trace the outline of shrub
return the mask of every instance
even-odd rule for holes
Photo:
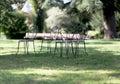
[[[97,38],[100,33],[99,31],[95,30],[96,31],[92,30],[89,30],[87,33],[88,38]]]
[[[21,15],[19,15],[19,16],[14,14],[8,13],[7,13],[5,18],[4,16],[4,20],[2,24],[4,25],[2,27],[5,34],[7,38],[12,39],[18,39],[23,38],[23,37],[25,34],[27,27],[27,25],[25,23],[25,17]]]

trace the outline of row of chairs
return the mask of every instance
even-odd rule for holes
[[[26,35],[22,38],[24,39],[20,39],[18,42],[17,50],[16,54],[18,54],[21,42],[22,43],[24,44],[23,48],[24,46],[24,53],[26,54],[30,53],[28,52],[29,46],[30,41],[33,45],[34,52],[35,54],[35,42],[34,41],[38,32],[38,27],[37,25],[35,29],[34,30],[31,25],[31,28],[28,29],[28,31],[26,31]],[[29,34],[32,34],[32,37],[30,37],[29,38]],[[28,36],[28,37],[24,37],[27,36]],[[28,35],[27,35],[27,34],[28,34]]]
[[[40,50],[42,51],[44,44],[43,46],[44,41],[47,41],[47,52],[48,50],[51,54],[53,51],[53,53],[55,56],[57,52],[58,54],[58,45],[60,45],[60,54],[61,58],[63,55],[63,51],[65,50],[67,58],[68,56],[69,58],[70,49],[72,53],[75,57],[76,57],[79,51],[78,52],[79,48],[79,44],[82,43],[83,43],[84,47],[84,50],[87,55],[86,48],[85,39],[85,35],[82,35],[78,33],[76,34],[77,33],[69,34],[63,34],[61,28],[57,26],[56,26],[50,29],[49,37],[48,35],[46,36],[45,34],[44,37],[42,39]],[[29,42],[33,42],[34,53],[35,51],[35,46],[34,41],[36,37],[37,33],[36,31],[36,35],[35,33],[33,37],[35,38],[25,38],[21,40],[18,41],[18,43],[17,54],[19,51],[19,46],[21,42],[24,42],[24,52],[27,53],[28,53]],[[52,51],[51,46],[51,42],[54,42],[54,50]]]
[[[42,39],[42,44],[45,39],[46,40],[47,40],[48,43],[47,50],[49,47],[50,51],[51,54],[51,44],[50,46],[51,41],[54,41],[55,47],[54,46],[54,51],[53,52],[55,56],[56,52],[58,55],[57,49],[58,51],[58,45],[60,45],[60,55],[62,58],[63,54],[64,49],[66,52],[66,56],[69,57],[70,49],[72,50],[72,54],[76,57],[78,55],[79,51],[79,44],[82,43],[83,43],[84,47],[84,51],[86,55],[87,54],[86,50],[86,46],[85,39],[86,37],[84,32],[86,31],[81,31],[84,33],[81,34],[79,33],[65,34],[62,33],[62,29],[58,26],[54,26],[56,27],[51,28],[50,36],[45,36],[43,40]],[[41,51],[42,49],[42,45],[41,46]],[[64,46],[65,44],[65,48]]]

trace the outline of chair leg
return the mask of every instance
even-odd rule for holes
[[[84,50],[86,55],[88,55],[87,51],[86,50],[86,45],[84,41]]]
[[[54,54],[55,56],[57,48],[57,43],[55,41],[55,45]]]
[[[51,48],[51,45],[50,40],[48,40],[47,43],[47,51],[48,53],[50,48],[50,50],[50,54],[51,52],[50,46]]]
[[[68,59],[69,51],[69,43],[66,43],[66,56]]]
[[[33,40],[33,44],[34,52],[35,54],[35,45]]]
[[[27,54],[28,54],[29,42],[25,41],[24,44],[24,53]]]
[[[28,53],[29,46],[29,42],[26,42],[26,52],[28,55],[29,51]]]
[[[26,42],[24,42],[24,53],[27,54],[26,51]]]
[[[20,41],[18,41],[18,45],[16,54],[18,54],[19,50]]]
[[[49,43],[50,55],[52,53],[51,46],[51,39]]]
[[[77,48],[78,46],[76,42],[75,44],[74,55],[76,58],[77,54]]]
[[[40,48],[40,52],[42,50],[43,44],[43,40],[42,40]]]
[[[76,45],[76,57],[79,56],[79,44],[81,43],[77,42]]]
[[[61,46],[60,49],[61,47],[60,52],[60,57],[64,56],[63,55],[63,43],[60,43]]]
[[[73,56],[74,54],[74,50],[73,41],[71,44],[72,52]]]

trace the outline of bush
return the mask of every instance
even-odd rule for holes
[[[93,30],[89,30],[87,33],[87,37],[90,38],[98,38],[98,37],[100,34],[100,32],[96,30],[95,31]]]
[[[7,38],[12,39],[19,39],[23,38],[23,37],[25,34],[27,27],[27,25],[25,23],[25,17],[21,15],[20,16],[13,14],[9,14],[9,13],[5,15],[8,16],[4,18],[4,23],[3,21],[4,27],[3,25],[3,30]]]

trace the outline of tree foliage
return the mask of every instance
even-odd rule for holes
[[[108,39],[111,38],[115,38],[117,37],[116,33],[117,35],[116,30],[116,24],[115,15],[115,11],[119,11],[119,6],[120,1],[118,0],[98,0],[100,1],[96,0],[80,0],[80,2],[77,6],[76,3],[77,2],[79,1],[75,0],[74,3],[74,4],[72,2],[73,2],[73,0],[70,5],[70,7],[72,7],[73,8],[72,9],[76,6],[77,9],[82,12],[83,11],[87,11],[84,15],[83,13],[83,17],[85,14],[89,14],[92,16],[86,15],[89,16],[89,17],[85,17],[88,19],[90,17],[91,18],[94,14],[98,14],[96,13],[101,11],[99,10],[103,10],[103,14],[102,18],[104,18],[104,22],[103,20],[101,24],[104,23],[104,38]],[[71,6],[72,3],[74,5],[73,6]],[[90,23],[91,21],[91,19],[89,19]],[[85,20],[81,21],[84,22],[84,21]],[[116,7],[117,5],[118,7]]]
[[[25,21],[25,18],[21,16],[13,15],[12,14],[7,14],[8,17],[10,18],[6,18],[8,20],[3,22],[4,26],[3,26],[3,30],[7,37],[7,38],[18,39],[18,38],[23,38],[24,35],[25,35],[25,32],[27,31],[27,25],[24,22]],[[5,19],[5,18],[4,19]]]
[[[1,15],[0,20],[0,27],[1,27],[3,32],[6,34],[7,38],[23,38],[24,33],[25,35],[26,28],[26,24],[24,23],[25,19],[24,15],[21,15],[16,11],[12,9],[11,4],[22,2],[24,1],[22,0],[1,0],[0,7],[0,17]]]
[[[104,16],[105,17],[109,17],[110,14],[112,14],[111,10],[116,11],[118,11],[119,14],[120,10],[120,1],[118,0],[73,0],[70,2],[66,4],[64,4],[62,0],[31,0],[35,9],[34,12],[37,16],[37,21],[36,19],[34,20],[35,24],[39,27],[39,31],[42,32],[45,26],[45,25],[44,21],[51,17],[54,17],[49,21],[53,21],[53,19],[55,20],[54,23],[54,25],[59,25],[60,23],[61,27],[62,27],[71,31],[76,30],[77,32],[78,28],[79,27],[80,29],[83,24],[87,29],[88,30],[90,29],[95,30],[99,30],[101,33],[103,28],[103,26],[102,25]],[[19,28],[15,28],[15,26],[16,26],[24,30],[24,29],[26,26],[24,23],[25,17],[18,14],[12,9],[11,4],[16,3],[22,3],[26,1],[24,0],[1,0],[0,7],[0,25],[5,31],[6,32],[10,31],[10,29],[15,29],[15,30],[19,31],[23,31],[22,30],[16,30]],[[53,10],[51,9],[55,7],[61,11],[62,12],[57,14],[57,15],[52,12],[50,13],[53,15],[48,15],[47,11]],[[104,10],[106,5],[106,7],[108,7],[105,12],[104,11],[102,16],[102,10]],[[119,19],[117,17],[117,23],[119,23]],[[107,9],[111,8],[110,7],[112,8],[108,11]],[[120,25],[117,25],[117,29],[118,27]],[[54,11],[57,11],[55,8]],[[107,14],[107,16],[104,15]],[[36,17],[35,15],[34,19]],[[76,26],[77,25],[78,25],[80,26]]]

